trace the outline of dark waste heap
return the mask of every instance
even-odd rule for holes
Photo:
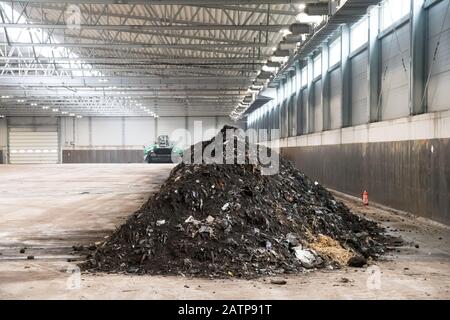
[[[135,213],[104,242],[98,246],[96,252],[81,266],[92,271],[121,272],[144,274],[179,274],[195,276],[224,277],[234,276],[248,278],[257,276],[301,272],[307,269],[322,268],[327,266],[338,267],[346,264],[362,266],[369,259],[375,259],[385,252],[388,239],[383,234],[384,230],[374,223],[351,213],[345,205],[335,200],[327,190],[304,175],[288,161],[279,157],[279,173],[274,175],[261,175],[262,166],[249,163],[249,154],[246,150],[246,164],[179,164],[172,171],[168,179],[140,210]],[[214,142],[214,138],[190,148],[204,148]],[[225,141],[225,145],[232,143],[236,153],[237,137]],[[232,127],[224,127],[220,133],[224,133]],[[249,143],[245,140],[245,146],[249,148]]]

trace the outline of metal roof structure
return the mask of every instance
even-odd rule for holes
[[[296,3],[309,3],[321,1],[269,0],[230,0],[226,1],[210,0],[158,0],[136,1],[80,0],[63,3],[54,0],[32,1],[0,1],[0,114],[8,116],[15,115],[143,116],[210,115],[228,115],[247,94],[248,89],[283,37],[283,31],[295,22],[299,9]]]

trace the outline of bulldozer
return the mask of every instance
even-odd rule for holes
[[[180,158],[183,156],[183,150],[170,142],[168,135],[162,135],[158,137],[156,142],[144,148],[144,159],[146,163],[173,163],[173,159],[177,157]],[[172,157],[173,154],[176,157]]]

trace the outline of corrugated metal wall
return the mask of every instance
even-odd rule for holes
[[[280,108],[281,118],[280,117],[281,125],[281,137],[284,138],[288,137],[288,101],[286,100],[281,104]]]
[[[362,124],[367,122],[369,118],[369,111],[367,102],[368,96],[368,85],[367,81],[368,61],[368,52],[369,51],[365,50],[358,54],[351,59],[351,80],[352,84],[351,91],[352,98],[351,99],[351,111],[352,125],[357,125]]]
[[[303,99],[302,92],[304,91],[300,91],[298,96],[297,103],[297,115],[296,113],[297,121],[297,135],[301,135],[303,133],[304,127],[303,121],[304,115],[304,110],[305,106],[303,104]]]
[[[450,186],[448,182],[450,178],[449,162],[450,156],[450,139],[423,140],[371,143],[367,144],[359,143],[282,149],[282,154],[295,162],[297,166],[310,177],[318,181],[325,186],[359,197],[364,190],[368,190],[371,199],[375,202],[412,213],[416,215],[433,219],[450,225]]]
[[[323,116],[322,95],[322,80],[319,80],[314,83],[314,132],[319,132],[323,130]]]
[[[342,127],[342,73],[340,67],[330,72],[330,123],[331,129],[336,129]]]
[[[446,12],[449,0],[445,0],[431,7],[428,13],[428,19],[429,23],[428,32],[428,64],[431,71],[431,76],[428,91],[428,111],[437,111],[450,109],[450,21],[449,17],[444,23],[444,16],[450,17],[450,12]],[[436,57],[434,56],[438,40],[440,41]]]
[[[296,100],[295,95],[292,95],[289,100],[288,109],[289,132],[289,136],[296,136],[296,115],[295,104]]]
[[[307,134],[308,132],[308,90],[309,89],[305,88],[301,91],[302,115],[301,113],[302,118],[301,121],[302,132],[303,134]]]
[[[381,86],[382,91],[381,100],[381,114],[382,120],[386,120],[398,118],[410,115],[409,103],[410,63],[410,25],[407,24],[381,39],[381,46],[382,50],[381,57],[381,62],[382,77]]]

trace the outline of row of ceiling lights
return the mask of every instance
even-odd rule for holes
[[[278,71],[288,60],[291,53],[291,49],[297,49],[299,43],[305,41],[307,35],[312,33],[315,26],[322,22],[324,16],[329,14],[329,4],[326,2],[322,3],[300,4],[298,8],[300,12],[296,17],[297,23],[292,24],[289,28],[280,30],[283,35],[283,39],[278,46],[272,49],[272,58],[266,62],[262,69],[253,81],[253,85],[248,88],[247,94],[235,108],[231,113],[231,118],[235,120],[242,118],[242,116],[254,101],[261,90],[268,85]]]
[[[120,100],[127,100],[126,103],[128,106],[132,106],[137,107],[150,116],[157,118],[159,117],[156,113],[152,111],[141,103],[137,103],[137,101],[135,100],[130,100],[132,96],[129,96],[125,97],[118,97],[118,99],[111,100],[114,102],[120,102]],[[41,107],[44,110],[50,110],[55,113],[60,111],[58,108],[45,105]],[[77,115],[74,113],[70,113],[66,111],[61,111],[62,116],[63,115],[67,115],[73,117],[82,118],[82,116],[81,115]],[[13,97],[4,95],[2,95],[0,99],[9,99]],[[17,102],[20,103],[24,103],[27,101],[23,99],[18,99]],[[34,107],[38,107],[38,103],[31,103],[30,106]],[[5,116],[0,114],[0,118],[4,118]],[[122,103],[122,107],[126,105]]]
[[[82,116],[81,115],[77,115],[74,113],[70,113],[66,111],[61,111],[61,114],[63,115],[67,115],[73,117],[82,118]],[[42,106],[42,109],[45,110],[52,110],[52,112],[56,112],[55,113],[60,111],[58,108],[50,108],[50,106]],[[27,101],[23,99],[18,99],[17,102],[20,103],[24,103]],[[12,97],[8,96],[4,96],[6,95],[2,96],[1,95],[1,99],[9,99]],[[39,106],[38,105],[37,103],[31,103],[30,106],[35,107]],[[3,118],[6,116],[2,115],[0,117]]]

